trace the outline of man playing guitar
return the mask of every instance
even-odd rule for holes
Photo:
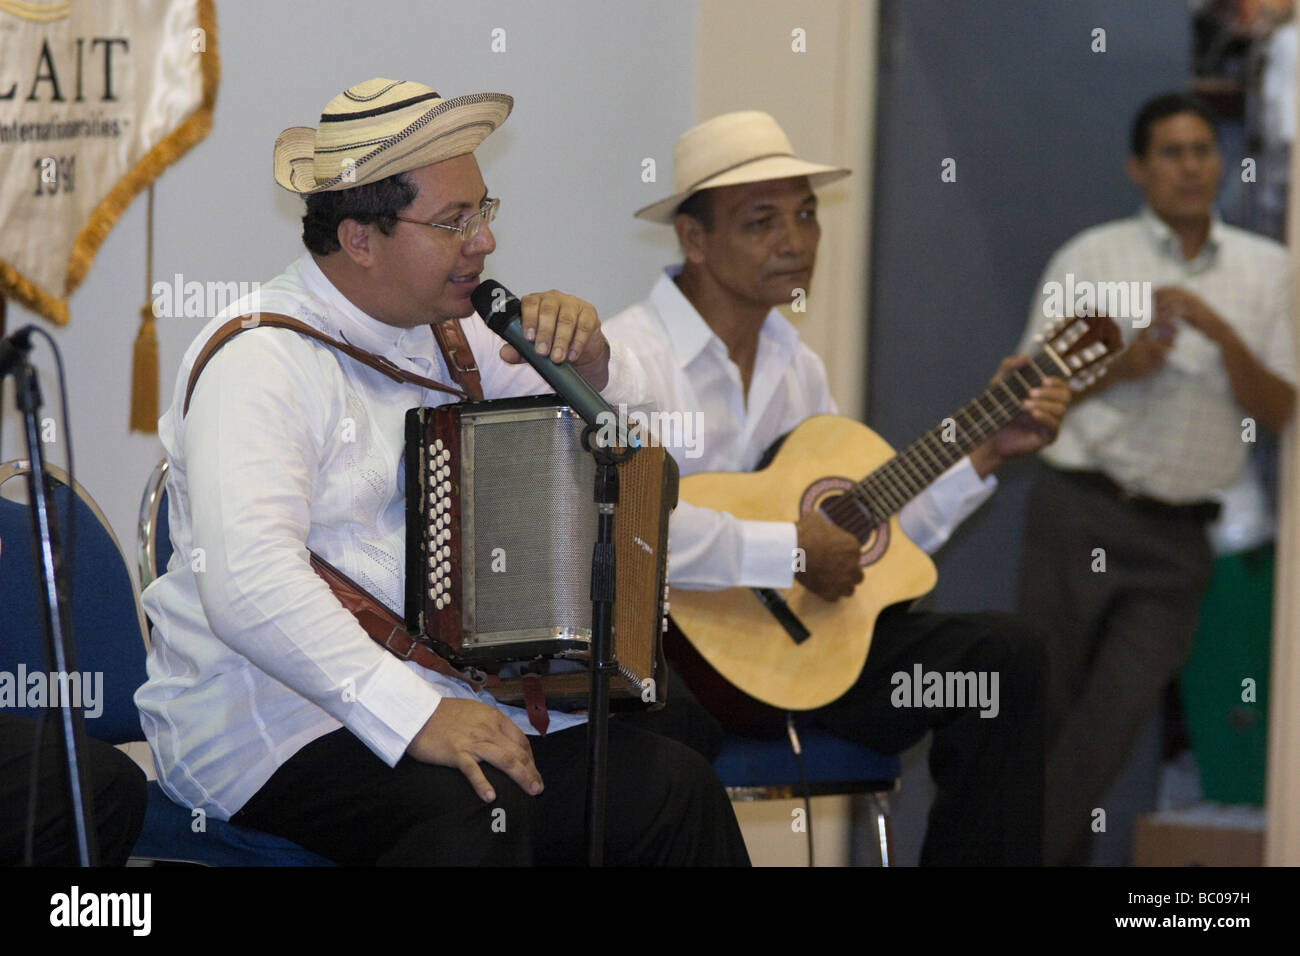
[[[661,275],[647,300],[620,313],[604,326],[610,339],[636,349],[663,412],[698,416],[703,429],[694,458],[672,448],[685,477],[701,472],[752,472],[767,447],[811,416],[836,412],[822,363],[775,308],[810,284],[820,232],[813,188],[849,172],[798,160],[779,125],[766,113],[744,112],[715,117],[683,135],[674,151],[675,194],[636,213],[640,218],[674,226],[685,262]],[[1043,637],[1009,616],[912,613],[897,605],[880,614],[862,675],[843,696],[815,712],[821,726],[883,752],[897,753],[935,730],[929,767],[937,788],[921,863],[1034,865],[1040,861],[1044,754]],[[814,511],[796,521],[746,521],[724,510],[696,507],[686,484],[671,526],[670,584],[681,589],[790,588],[796,581],[825,601],[847,598],[862,580],[862,542]],[[1033,453],[1053,438],[1069,401],[1069,386],[1048,376],[1028,392],[1017,413],[901,510],[901,528],[920,547],[933,552],[995,488],[992,472],[1012,457]],[[922,672],[996,674],[998,707],[957,706],[899,699],[890,675],[912,674],[918,664]],[[1010,373],[1025,360],[1005,359],[998,376]]]

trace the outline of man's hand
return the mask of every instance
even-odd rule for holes
[[[863,580],[863,572],[859,564],[860,544],[854,536],[835,525],[815,509],[796,524],[798,544],[805,556],[805,570],[795,575],[800,583],[823,599],[831,601],[851,595],[856,585]]]
[[[1022,413],[994,433],[992,437],[970,453],[971,462],[980,478],[984,478],[1010,459],[1035,452],[1054,440],[1069,403],[1071,395],[1068,383],[1058,378],[1048,377],[1031,390],[1021,406]],[[990,383],[994,384],[1014,369],[1028,363],[1028,358],[1022,355],[1005,358]]]
[[[600,322],[595,309],[591,304],[574,296],[553,290],[543,293],[534,293],[521,297],[521,324],[524,337],[533,343],[538,355],[548,354],[552,361],[558,363],[569,360],[597,391],[603,389],[608,381],[609,344],[600,329]],[[524,360],[512,346],[505,344],[500,351],[501,358],[509,364],[521,364]]]
[[[1244,411],[1274,431],[1280,430],[1290,420],[1295,404],[1295,389],[1261,362],[1247,347],[1230,324],[1198,297],[1185,289],[1169,286],[1158,289],[1154,292],[1156,319],[1171,323],[1181,321],[1201,332],[1219,348],[1235,399]]]
[[[460,769],[483,801],[492,802],[497,796],[477,763],[484,760],[506,773],[527,793],[534,795],[542,793],[543,785],[526,736],[501,712],[477,700],[443,698],[430,718],[407,747],[407,754],[422,762]]]
[[[1232,333],[1227,323],[1201,299],[1192,293],[1179,287],[1167,286],[1154,290],[1155,320],[1172,326],[1179,320],[1197,329],[1213,341],[1222,345],[1225,338]]]

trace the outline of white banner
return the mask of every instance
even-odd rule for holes
[[[0,292],[55,322],[68,322],[67,297],[84,277],[100,243],[132,198],[209,131],[219,73],[213,0],[0,0]],[[143,248],[139,288],[144,290]]]

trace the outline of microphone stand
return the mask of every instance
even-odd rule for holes
[[[36,370],[27,359],[31,349],[26,336],[21,331],[5,342],[13,345],[4,364],[14,366],[16,403],[23,415],[29,466],[28,483],[32,520],[34,556],[39,555],[39,577],[45,597],[42,610],[47,666],[52,665],[55,674],[72,674],[75,670],[73,646],[68,630],[68,616],[62,570],[66,565],[62,558],[53,503],[47,497],[44,465],[37,416],[42,404]],[[94,830],[88,824],[87,800],[90,792],[88,770],[84,756],[87,746],[82,712],[64,695],[60,696],[60,721],[64,742],[74,834],[80,866],[97,866],[98,852]],[[33,762],[39,759],[40,746],[32,755]]]
[[[609,676],[617,667],[613,644],[613,610],[616,594],[616,558],[614,533],[615,507],[619,501],[618,463],[630,456],[634,448],[621,452],[605,447],[595,440],[595,429],[589,423],[582,434],[582,446],[591,453],[596,463],[594,499],[599,512],[597,536],[593,549],[590,595],[592,603],[592,634],[588,720],[588,789],[586,801],[587,864],[595,868],[603,865],[609,709]]]

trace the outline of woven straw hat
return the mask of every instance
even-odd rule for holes
[[[293,127],[282,131],[274,147],[274,176],[280,186],[300,194],[347,189],[471,152],[511,113],[513,97],[497,93],[482,93],[444,99],[426,85],[378,78],[359,83],[330,100],[321,116],[319,128]]]
[[[849,175],[851,170],[806,162],[796,157],[789,139],[773,117],[759,111],[740,111],[721,115],[700,124],[683,134],[676,142],[673,155],[674,195],[636,211],[637,218],[665,224],[672,224],[678,206],[693,193],[710,188],[802,176],[807,176],[814,187],[832,182]]]

